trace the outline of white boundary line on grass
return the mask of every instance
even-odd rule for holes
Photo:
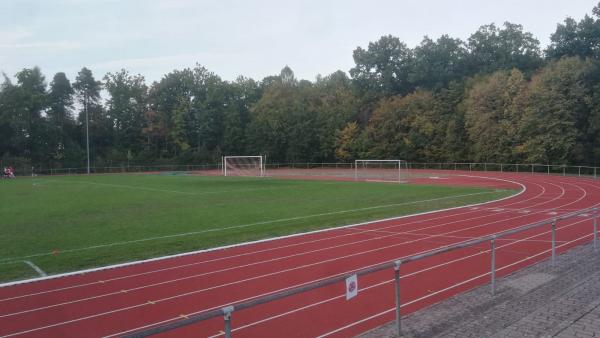
[[[259,225],[270,224],[305,219],[317,217],[350,213],[362,211],[417,204],[422,203],[450,199],[480,195],[493,193],[493,190],[488,192],[481,192],[468,194],[454,195],[424,200],[375,206],[346,210],[341,210],[323,213],[264,221],[246,224],[209,229],[198,231],[174,234],[170,235],[151,237],[134,240],[101,244],[79,248],[60,250],[60,253],[69,253],[109,247],[118,246],[156,240],[189,236],[213,232],[224,231],[233,229],[244,228]],[[29,258],[49,256],[55,253],[51,252],[45,252],[25,256],[0,259],[0,265],[5,264],[10,264],[25,259]]]
[[[44,271],[32,262],[28,260],[24,260],[23,262],[29,266],[34,270],[42,277],[46,277],[47,275]]]
[[[456,176],[501,181],[514,184],[520,186],[521,190],[517,193],[497,200],[437,210],[376,220],[336,227],[276,237],[269,238],[253,241],[194,251],[158,257],[142,260],[128,262],[88,269],[52,275],[5,283],[0,284],[0,288],[8,287],[23,284],[65,277],[118,268],[164,260],[174,258],[221,250],[267,242],[283,239],[296,237],[354,227],[393,220],[454,210],[493,203],[517,197],[528,190],[522,183],[512,180],[492,177],[471,175],[458,175]]]

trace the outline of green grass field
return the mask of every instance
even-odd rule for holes
[[[366,221],[492,200],[511,195],[514,191],[453,187],[425,186],[377,183],[293,180],[259,178],[211,177],[157,174],[153,175],[111,175],[29,178],[0,181],[0,282],[38,276],[24,261],[29,260],[50,274],[195,250]]]

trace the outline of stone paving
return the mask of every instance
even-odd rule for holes
[[[600,249],[594,253],[591,243],[577,247],[557,256],[557,265],[553,268],[548,261],[541,262],[498,280],[496,296],[491,297],[490,286],[486,285],[456,296],[402,318],[403,337],[562,337],[600,337]],[[386,325],[363,334],[360,338],[389,337],[396,337],[395,322]]]

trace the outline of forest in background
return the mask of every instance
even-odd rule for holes
[[[506,22],[501,27],[493,24],[482,26],[465,41],[445,35],[434,40],[426,36],[418,46],[411,48],[394,36],[383,36],[366,47],[357,47],[353,53],[355,65],[349,72],[338,71],[326,76],[317,76],[315,81],[297,80],[289,67],[284,67],[278,75],[269,76],[259,81],[241,76],[234,81],[226,81],[200,65],[168,73],[159,81],[147,85],[143,76],[132,74],[125,69],[96,78],[90,69],[82,68],[72,83],[61,71],[48,80],[38,67],[26,68],[16,74],[13,81],[6,74],[0,88],[0,158],[5,165],[45,168],[82,167],[86,164],[85,109],[87,105],[92,166],[175,163],[188,164],[220,162],[221,155],[266,155],[269,162],[315,162],[350,161],[358,158],[397,159],[427,162],[458,161],[600,165],[600,4],[581,20],[569,18],[558,25],[547,48],[542,50],[540,42],[520,25]]]

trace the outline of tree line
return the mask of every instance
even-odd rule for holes
[[[417,161],[443,161],[514,162],[599,165],[600,161],[600,4],[580,21],[569,18],[558,25],[547,48],[542,51],[539,41],[519,24],[483,25],[465,41],[445,35],[434,40],[426,36],[418,46],[410,48],[397,37],[388,35],[353,51],[355,66],[347,73],[338,71],[326,76],[317,76],[315,81],[297,80],[289,67],[259,81],[244,76],[228,82],[200,65],[170,72],[158,81],[148,85],[143,77],[124,70],[107,74],[98,81],[90,69],[82,68],[73,83],[60,71],[49,82],[38,67],[23,69],[11,80],[6,74],[0,88],[0,155],[3,163],[47,168],[83,167],[86,159],[86,110],[89,127],[92,166],[159,163],[218,163],[222,155],[265,154],[269,162],[307,162],[349,161],[359,158],[387,158]]]

